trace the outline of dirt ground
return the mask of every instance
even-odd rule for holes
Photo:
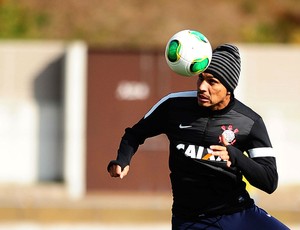
[[[0,186],[0,230],[69,230],[118,229],[121,227],[126,230],[143,230],[154,229],[163,230],[170,229],[170,223],[172,196],[168,193],[143,193],[139,192],[107,193],[103,192],[95,194],[90,194],[79,200],[71,200],[68,196],[65,187],[60,184],[45,184],[36,186],[14,186],[12,185]],[[289,186],[282,186],[272,195],[265,194],[256,190],[251,191],[252,196],[258,205],[283,222],[292,229],[300,229],[300,185],[293,185]]]

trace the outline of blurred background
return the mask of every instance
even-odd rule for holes
[[[0,0],[0,229],[120,229],[170,229],[171,209],[172,200],[170,188],[168,164],[168,144],[164,135],[147,140],[133,159],[130,174],[122,180],[110,178],[106,170],[108,162],[115,158],[119,142],[125,128],[132,125],[143,116],[154,103],[169,92],[195,89],[196,79],[180,77],[171,72],[164,59],[165,45],[172,35],[183,29],[193,29],[202,32],[210,41],[213,47],[225,42],[236,44],[240,49],[242,57],[242,71],[239,85],[236,91],[236,97],[258,112],[264,119],[277,155],[277,161],[280,181],[278,189],[270,196],[250,186],[248,189],[258,204],[293,229],[300,229],[300,183],[298,143],[300,143],[300,77],[299,71],[300,49],[300,0],[235,0],[195,1],[163,0],[151,1],[129,0],[46,1],[36,0]]]

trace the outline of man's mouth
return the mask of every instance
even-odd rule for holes
[[[198,94],[198,101],[202,103],[207,102],[209,102],[210,98],[209,100],[209,97],[203,94]]]

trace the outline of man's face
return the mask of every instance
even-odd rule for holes
[[[214,78],[212,74],[206,73],[202,73],[201,75],[200,73],[197,83],[198,99],[198,103],[200,106],[207,107],[213,110],[219,110],[224,108],[229,104],[230,100],[230,94],[222,83],[216,78]]]

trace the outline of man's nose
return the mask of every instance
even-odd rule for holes
[[[207,91],[208,87],[208,83],[205,81],[201,81],[200,83],[199,81],[198,88],[200,91]]]

